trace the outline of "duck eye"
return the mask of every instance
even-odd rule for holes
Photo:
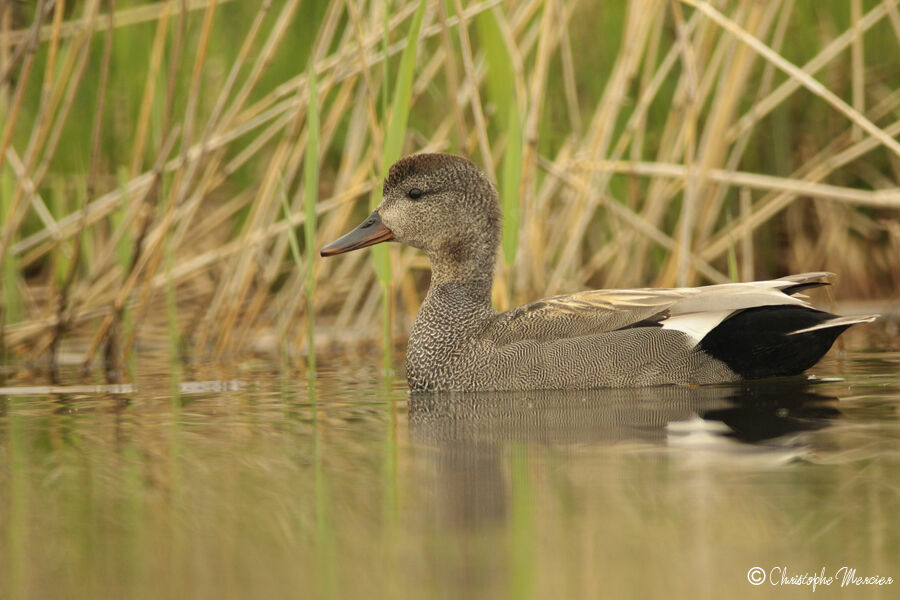
[[[424,193],[421,189],[417,188],[413,188],[409,190],[407,194],[409,198],[416,200],[422,197]]]

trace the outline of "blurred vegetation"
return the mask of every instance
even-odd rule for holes
[[[472,157],[499,183],[507,226],[495,297],[499,309],[544,295],[595,287],[691,285],[817,269],[841,273],[837,297],[896,300],[900,283],[900,60],[900,9],[896,0],[643,0],[595,2],[552,0],[371,2],[182,0],[167,2],[111,0],[0,2],[0,262],[2,354],[55,374],[60,359],[101,366],[110,379],[122,377],[137,350],[161,348],[180,359],[257,351],[306,353],[311,342],[403,337],[427,284],[427,261],[419,252],[395,246],[380,251],[378,277],[366,252],[322,262],[312,251],[357,223],[380,194],[379,181],[394,156],[421,151],[450,151]],[[319,81],[315,95],[310,91],[309,72]],[[310,132],[310,101],[318,120]]]

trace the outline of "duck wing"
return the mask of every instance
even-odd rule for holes
[[[480,337],[479,369],[470,370],[471,380],[463,386],[472,389],[567,389],[655,385],[671,383],[719,383],[745,378],[757,378],[797,374],[814,365],[831,346],[836,337],[850,325],[873,321],[877,316],[840,317],[812,308],[800,291],[825,284],[826,273],[805,273],[774,280],[676,289],[600,290],[548,298],[496,316]]]
[[[551,297],[500,314],[482,334],[483,339],[502,345],[528,340],[545,341],[593,335],[637,327],[660,327],[684,332],[696,343],[720,323],[738,311],[757,307],[787,305],[810,307],[804,295],[796,295],[802,290],[827,284],[825,278],[833,274],[822,272],[813,272],[788,276],[779,279],[742,283],[732,283],[689,288],[610,290],[595,290]]]

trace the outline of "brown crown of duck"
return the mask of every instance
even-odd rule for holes
[[[464,158],[448,154],[432,153],[405,157],[392,166],[384,183],[383,200],[373,213],[355,229],[322,249],[321,256],[332,256],[387,241],[393,240],[424,250],[439,273],[455,278],[478,275],[464,265],[468,263],[479,272],[489,262],[487,272],[491,273],[500,236],[501,214],[496,189],[475,164]]]

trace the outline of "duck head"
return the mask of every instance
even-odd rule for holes
[[[458,271],[462,264],[488,261],[492,272],[494,256],[499,243],[501,216],[496,189],[480,169],[467,159],[454,155],[433,153],[408,156],[393,164],[384,183],[383,200],[372,214],[358,227],[322,249],[321,256],[332,256],[390,240],[394,240],[423,250],[430,256],[433,268],[443,265]]]

